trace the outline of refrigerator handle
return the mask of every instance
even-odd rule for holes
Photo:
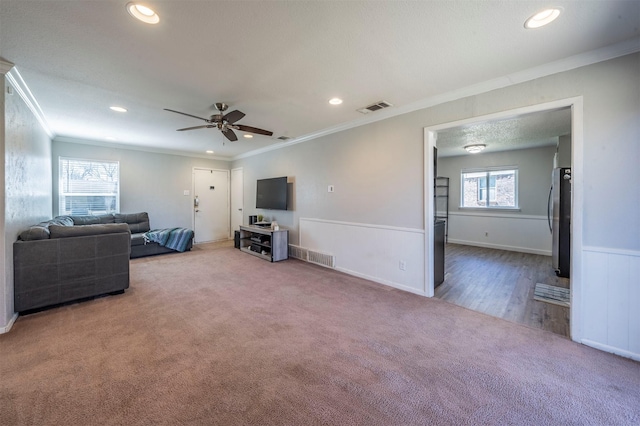
[[[553,183],[550,188],[548,199],[547,214],[549,230],[550,230],[550,233],[553,233],[552,225],[551,220],[551,212],[550,214],[552,197],[553,187]]]

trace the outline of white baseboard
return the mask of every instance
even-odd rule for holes
[[[449,238],[447,241],[449,243],[465,245],[488,248],[511,251],[533,254],[548,256],[552,255],[551,251],[534,249],[523,247],[510,246],[487,243],[484,243],[473,241],[458,240]]]
[[[348,269],[338,267],[334,269],[343,273],[378,283],[387,286],[419,295],[423,296],[427,296],[426,293],[420,291],[414,288],[409,287],[396,283],[382,279],[377,277],[371,276],[353,271]]]
[[[18,313],[14,313],[14,314],[6,326],[0,328],[0,334],[8,333],[17,319],[19,315]]]
[[[603,344],[587,339],[583,339],[579,342],[585,345],[592,347],[596,349],[615,354],[627,358],[629,358],[636,361],[640,361],[640,353],[636,353],[624,350],[618,348]]]

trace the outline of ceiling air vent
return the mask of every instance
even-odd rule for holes
[[[365,114],[393,106],[391,103],[384,101],[380,101],[378,102],[370,105],[364,108],[360,109],[356,110],[361,113]]]
[[[290,139],[290,137],[285,136],[281,136],[277,138],[278,140],[285,141]]]

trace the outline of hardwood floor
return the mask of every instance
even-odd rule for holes
[[[569,308],[533,300],[535,284],[540,283],[569,288],[569,279],[557,277],[551,266],[551,257],[545,256],[447,243],[445,253],[445,281],[435,289],[435,296],[451,303],[521,324],[550,331],[557,334],[569,337]]]

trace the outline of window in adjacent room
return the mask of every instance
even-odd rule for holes
[[[461,207],[466,208],[483,208],[514,209],[518,209],[518,184],[517,179],[518,173],[518,169],[514,167],[506,167],[504,168],[490,168],[467,170],[462,170],[461,175]]]
[[[96,215],[119,212],[119,162],[69,158],[59,157],[59,215]]]

